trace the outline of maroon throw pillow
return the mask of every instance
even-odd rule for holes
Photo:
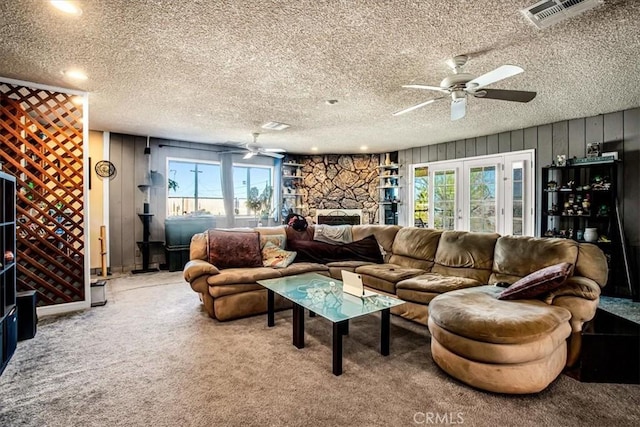
[[[571,274],[572,268],[572,264],[564,262],[543,268],[532,273],[520,279],[507,288],[498,295],[498,299],[504,300],[523,299],[535,298],[561,286]]]
[[[220,269],[250,267],[262,267],[262,257],[260,245],[260,237],[258,232],[224,231],[226,230],[208,229],[208,236],[209,245],[208,254],[208,262]]]

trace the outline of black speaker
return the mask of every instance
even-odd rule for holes
[[[25,291],[16,293],[17,313],[17,327],[18,331],[17,335],[18,341],[34,338],[36,332],[37,319],[36,308],[37,296],[36,291]]]

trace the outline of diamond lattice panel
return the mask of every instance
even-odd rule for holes
[[[81,107],[77,106],[73,95],[15,85],[0,83],[0,140],[2,147],[0,157],[4,170],[17,177],[18,253],[18,271],[17,284],[18,290],[37,290],[39,305],[50,305],[84,300],[83,158],[82,113]]]

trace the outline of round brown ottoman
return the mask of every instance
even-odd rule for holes
[[[567,354],[566,340],[572,331],[569,322],[571,315],[568,310],[536,300],[498,300],[497,296],[504,289],[496,286],[483,286],[447,292],[436,297],[429,304],[428,326],[432,336],[431,343],[432,357],[438,366],[452,376],[465,383],[483,390],[501,393],[522,394],[539,392],[548,386],[562,371],[565,366]]]

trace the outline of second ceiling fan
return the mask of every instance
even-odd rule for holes
[[[512,65],[504,65],[480,76],[476,77],[468,73],[463,72],[463,67],[467,62],[469,57],[465,55],[459,55],[446,62],[455,73],[444,78],[439,86],[416,84],[403,85],[404,88],[437,91],[444,95],[392,113],[395,116],[409,112],[443,99],[451,99],[451,120],[457,120],[463,118],[466,114],[466,104],[468,96],[526,103],[535,98],[537,92],[496,89],[490,89],[485,87],[501,80],[514,76],[523,72],[522,68]]]

